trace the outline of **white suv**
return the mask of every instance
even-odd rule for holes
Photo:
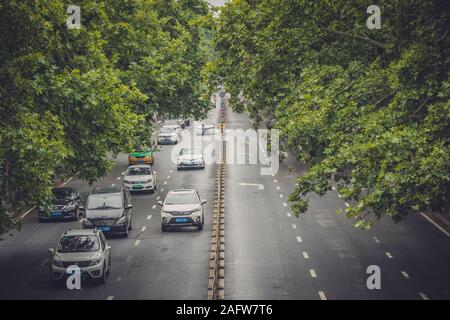
[[[99,280],[101,283],[105,283],[106,277],[109,273],[111,264],[111,256],[110,254],[111,248],[107,243],[104,235],[101,230],[96,229],[86,229],[68,230],[62,235],[55,249],[52,248],[48,250],[51,256],[50,271],[51,280],[56,282],[70,275],[66,272],[68,267],[75,265],[80,268],[82,279],[88,278],[89,279]]]
[[[153,171],[151,165],[135,165],[128,167],[123,180],[123,186],[130,191],[146,191],[155,192],[157,186],[156,175]]]
[[[204,220],[204,213],[203,206],[206,202],[206,200],[201,200],[196,189],[179,189],[169,191],[164,202],[158,201],[158,204],[162,207],[161,212],[161,221],[162,231],[165,232],[169,227],[192,226],[196,226],[199,231],[203,230]]]

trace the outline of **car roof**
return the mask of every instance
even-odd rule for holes
[[[113,194],[122,193],[122,188],[120,187],[96,187],[92,190],[91,194]]]
[[[177,189],[173,190],[171,190],[167,193],[194,193],[197,191],[194,189]]]
[[[93,235],[97,235],[99,231],[99,230],[95,228],[93,229],[69,229],[62,235],[67,236],[79,236],[88,235],[92,236]]]

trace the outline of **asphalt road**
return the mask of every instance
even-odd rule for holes
[[[295,183],[295,179],[305,169],[289,155],[275,176],[261,176],[259,165],[227,165],[226,192],[226,216],[225,297],[229,299],[450,299],[450,239],[421,216],[416,216],[396,225],[388,219],[383,219],[370,231],[356,230],[345,217],[335,214],[336,209],[346,207],[344,202],[334,190],[321,198],[313,197],[308,214],[297,218],[290,214],[287,198]],[[156,154],[155,169],[158,175],[159,190],[153,194],[133,194],[133,229],[129,238],[112,238],[107,240],[112,247],[112,269],[105,285],[83,283],[81,290],[69,290],[64,287],[54,288],[49,281],[49,257],[46,249],[54,246],[65,229],[82,227],[79,222],[38,223],[35,211],[24,219],[22,229],[0,236],[0,299],[206,299],[207,295],[209,256],[215,171],[215,164],[207,164],[206,170],[178,171],[171,160],[172,146],[162,146],[162,151]],[[158,200],[163,200],[168,190],[178,188],[197,188],[202,198],[207,200],[205,230],[183,229],[165,233],[161,232]],[[127,156],[120,154],[111,173],[94,185],[101,186],[119,185],[127,165]],[[369,290],[366,285],[366,267],[377,264],[381,269],[381,290]],[[227,128],[251,128],[248,116],[235,114],[227,111]],[[67,185],[77,188],[85,199],[93,187],[83,181],[73,180]],[[208,116],[217,120],[217,113],[214,109]],[[192,124],[184,133],[187,141],[186,134],[194,129]]]

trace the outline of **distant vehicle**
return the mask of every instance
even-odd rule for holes
[[[214,135],[215,133],[215,125],[209,120],[205,120],[200,123],[202,124],[197,125],[196,130],[196,134],[199,135]]]
[[[273,128],[274,128],[274,127],[276,123],[276,119],[275,117],[271,117],[271,119],[270,117],[266,124],[266,128],[270,130]]]
[[[79,220],[82,215],[82,210],[79,208],[85,206],[81,196],[76,189],[67,187],[62,187],[58,188],[52,188],[52,198],[51,203],[49,209],[42,206],[38,206],[38,217],[40,222],[51,220],[66,220],[64,219]]]
[[[140,150],[130,153],[128,157],[128,161],[129,165],[145,164],[152,165],[154,164],[154,157],[153,153],[154,151],[150,149],[146,150]]]
[[[179,126],[180,126],[181,129],[185,129],[186,126],[185,121],[186,120],[178,119],[177,121]]]
[[[165,120],[163,126],[164,127],[172,128],[175,129],[175,130],[180,137],[181,135],[181,127],[178,120]]]
[[[83,228],[98,228],[106,234],[116,235],[122,235],[128,238],[129,232],[132,228],[132,210],[131,197],[129,191],[125,188],[121,187],[109,187],[105,188],[94,188],[88,198],[85,210],[85,216],[82,220],[82,224]]]
[[[196,149],[192,148],[182,148],[179,153],[177,159],[177,169],[180,170],[180,169],[199,168],[204,169],[205,167],[205,161],[202,153],[201,150]]]
[[[161,212],[161,224],[162,232],[166,231],[171,227],[196,226],[199,231],[203,230],[204,222],[204,213],[203,206],[206,202],[206,200],[201,200],[196,189],[179,189],[169,191],[164,202],[158,201],[158,204],[162,207]]]
[[[137,165],[128,167],[123,180],[123,186],[127,189],[131,191],[148,191],[155,192],[157,186],[156,177],[150,165]]]
[[[167,127],[163,126],[159,131],[157,135],[157,143],[158,145],[163,144],[177,144],[179,141],[179,136],[174,127]]]
[[[70,275],[66,271],[69,266],[76,265],[80,268],[82,279],[91,279],[100,281],[102,283],[106,283],[106,278],[110,271],[111,267],[111,248],[108,244],[101,230],[96,229],[88,230],[79,229],[75,230],[68,229],[61,237],[56,247],[48,250],[51,257],[50,268],[50,277],[52,281],[56,282]]]

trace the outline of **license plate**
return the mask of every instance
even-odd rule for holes
[[[51,213],[52,217],[57,217],[62,216],[62,211],[52,211]]]
[[[144,164],[144,160],[139,160],[138,159],[137,164]]]
[[[143,185],[134,185],[133,184],[132,189],[143,189]]]
[[[188,219],[186,218],[176,218],[176,222],[179,223],[184,223],[188,221]]]
[[[106,232],[110,231],[110,227],[108,226],[104,226],[100,227],[100,229],[101,231]]]

